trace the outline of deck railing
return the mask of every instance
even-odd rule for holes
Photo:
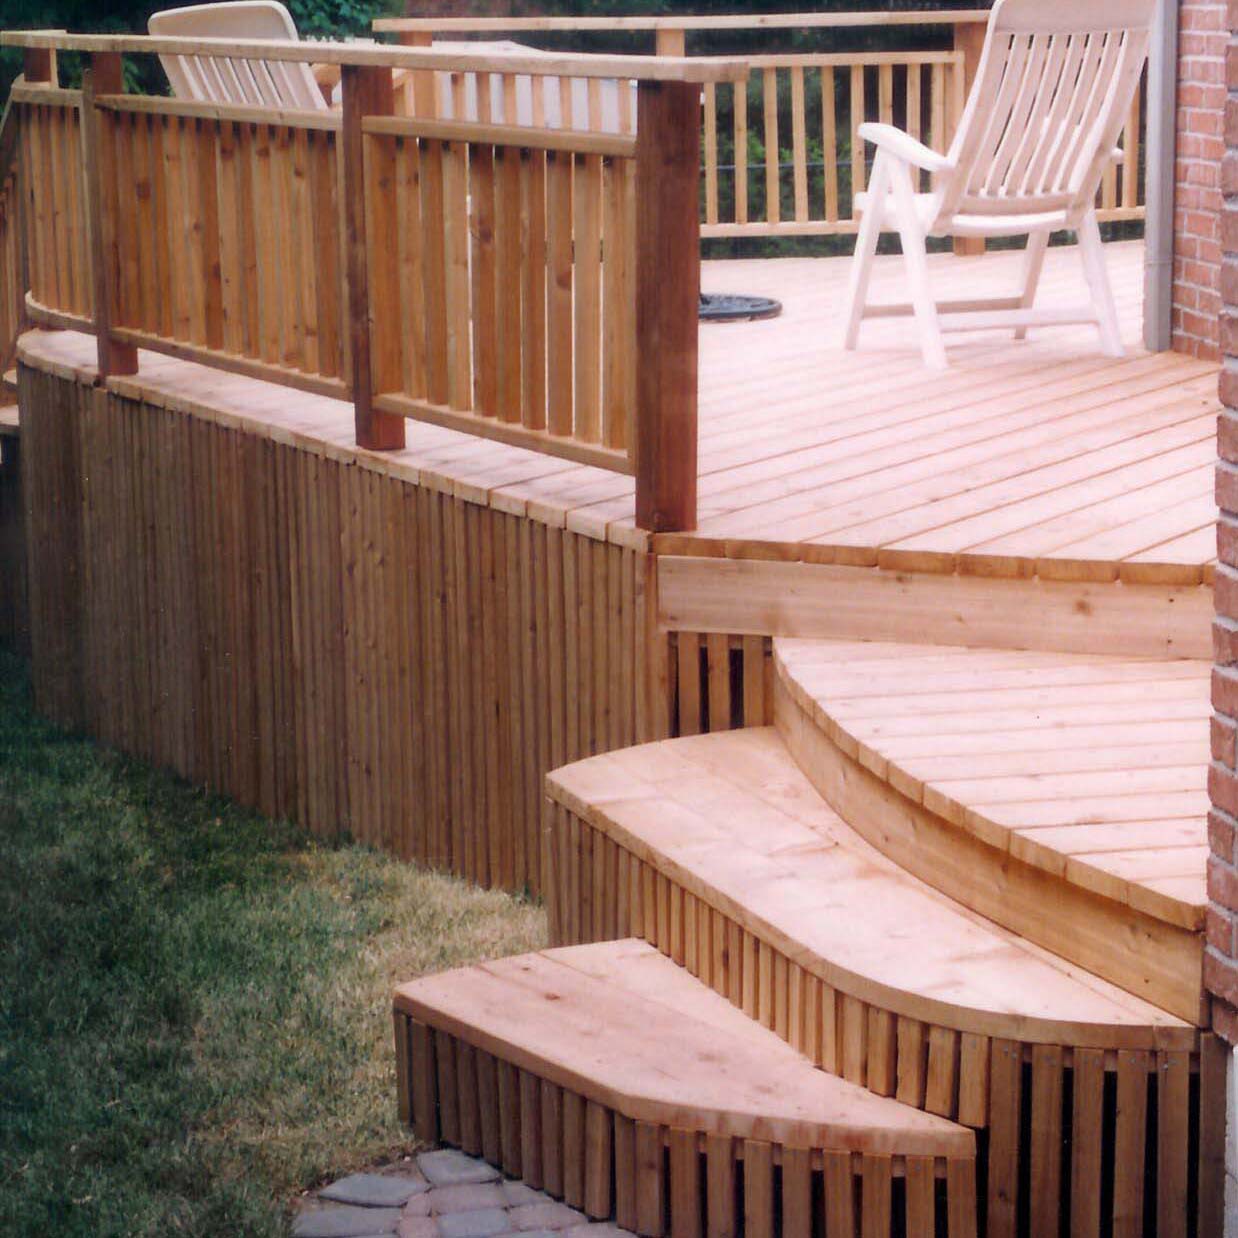
[[[980,58],[988,12],[973,10],[774,14],[747,16],[393,18],[376,20],[374,27],[412,45],[493,35],[531,41],[645,37],[659,54],[684,56],[696,35],[724,36],[732,54],[742,54],[753,72],[745,83],[705,83],[702,119],[701,235],[707,237],[835,235],[856,231],[855,197],[867,184],[866,152],[857,131],[865,119],[896,124],[940,151],[948,148]],[[1141,157],[1145,121],[1142,89],[1137,94],[1122,141],[1124,160],[1111,166],[1101,188],[1099,218],[1103,221],[1141,220],[1144,209]],[[878,50],[769,52],[770,32],[823,32],[861,30],[880,36]],[[452,109],[467,94],[463,84],[444,75],[422,98],[421,108]],[[937,50],[908,50],[907,33],[931,28],[951,32]],[[974,253],[977,241],[961,241],[957,249]]]
[[[24,314],[34,324],[94,331],[101,375],[135,372],[141,347],[354,402],[358,445],[379,450],[402,447],[407,417],[637,476],[637,523],[648,529],[686,529],[695,523],[698,117],[702,86],[741,78],[743,62],[635,57],[495,56],[353,44],[249,44],[126,37],[7,34],[2,42],[27,48],[26,75],[11,93],[20,136],[19,164],[28,280]],[[337,64],[343,80],[340,110],[279,111],[123,94],[121,54],[140,52]],[[405,115],[392,73],[403,69],[415,93],[438,73],[484,83],[474,117],[454,120]],[[516,80],[554,81],[569,116],[578,84],[585,114],[569,128],[517,113]],[[48,51],[72,49],[90,57],[81,91],[59,89]],[[606,133],[593,123],[601,86],[614,98],[635,91],[635,113]]]

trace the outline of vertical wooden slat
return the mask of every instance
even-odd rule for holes
[[[615,1222],[623,1229],[635,1230],[637,1223],[637,1193],[636,1138],[634,1121],[615,1113],[613,1133],[615,1170],[614,1193]]]
[[[773,1238],[774,1228],[774,1174],[772,1145],[762,1140],[744,1140],[744,1238]]]
[[[733,83],[734,178],[735,222],[742,224],[747,223],[749,218],[748,189],[748,85],[746,81]]]
[[[716,84],[711,82],[704,85],[704,131],[705,195],[705,223],[710,224],[717,223],[719,216],[718,171],[717,94]]]
[[[1185,1238],[1188,1231],[1188,1162],[1190,1137],[1189,1100],[1191,1071],[1189,1053],[1160,1051],[1157,1056],[1157,1238]]]
[[[793,150],[793,173],[795,218],[799,223],[809,219],[808,196],[807,155],[804,78],[803,66],[796,65],[791,68],[791,107]]]
[[[612,1207],[611,1183],[613,1151],[613,1125],[611,1112],[599,1104],[590,1101],[586,1107],[584,1210],[591,1218],[602,1219],[610,1217]]]
[[[851,69],[849,110],[851,131],[851,201],[850,216],[856,218],[855,196],[864,190],[866,181],[865,156],[865,142],[859,137],[859,129],[865,119],[865,83],[863,66],[853,65]]]
[[[1199,1089],[1198,1175],[1196,1196],[1199,1201],[1198,1238],[1221,1238],[1224,1228],[1226,1113],[1225,1091],[1231,1050],[1216,1034],[1204,1033],[1200,1042]]]
[[[665,1178],[663,1162],[663,1139],[661,1129],[656,1125],[638,1120],[635,1124],[635,1156],[636,1232],[646,1238],[661,1238],[665,1228]]]
[[[1152,1059],[1145,1051],[1119,1051],[1117,1070],[1117,1102],[1114,1143],[1114,1174],[1112,1232],[1115,1238],[1139,1238],[1143,1230],[1148,1082]]]
[[[1017,1231],[1019,1152],[1021,1120],[1022,1053],[1019,1043],[1005,1040],[993,1040],[991,1047],[988,1188],[988,1238],[1013,1238]]]
[[[862,1196],[861,1231],[862,1238],[884,1238],[891,1233],[892,1209],[892,1165],[890,1156],[864,1154],[862,1158]]]
[[[528,152],[521,155],[521,229],[523,321],[522,336],[523,425],[528,429],[541,430],[547,426],[546,394],[547,376],[547,225],[546,202],[546,156],[544,152]]]
[[[1095,1135],[1102,1130],[1105,1074],[1103,1050],[1077,1048],[1073,1050],[1071,1199],[1070,1238],[1096,1238],[1100,1231],[1101,1199],[1102,1141]]]
[[[404,419],[374,410],[371,359],[368,241],[366,216],[363,118],[367,115],[384,115],[392,113],[391,69],[350,65],[342,68],[342,125],[339,137],[343,170],[342,230],[345,244],[348,297],[349,336],[352,362],[351,383],[357,442],[360,447],[376,450],[402,449],[405,442]]]
[[[780,184],[780,160],[778,114],[778,70],[773,66],[764,66],[761,71],[762,77],[765,162],[766,222],[777,225],[781,219]]]
[[[599,155],[576,156],[573,180],[574,263],[575,275],[574,316],[575,437],[586,442],[601,442],[601,259],[602,163]]]
[[[547,428],[554,435],[571,435],[574,422],[572,340],[573,336],[572,189],[572,155],[562,152],[549,152],[546,161],[546,184],[548,287],[547,322],[548,358],[547,381]]]
[[[837,222],[839,209],[838,158],[835,75],[833,67],[827,66],[821,69],[822,127],[822,145],[824,168],[824,203],[825,219],[830,222]]]
[[[932,1157],[916,1156],[906,1156],[905,1161],[905,1205],[907,1238],[935,1238],[935,1184],[934,1161]]]
[[[1032,1238],[1058,1238],[1061,1194],[1061,1170],[1063,1071],[1061,1047],[1051,1045],[1035,1045],[1032,1050],[1031,1135],[1031,1178],[1030,1193]]]
[[[811,1154],[807,1149],[783,1147],[781,1165],[781,1232],[784,1238],[812,1238],[813,1228],[812,1203],[812,1177]]]
[[[670,1227],[671,1238],[701,1238],[699,1163],[696,1131],[673,1128],[668,1131]]]

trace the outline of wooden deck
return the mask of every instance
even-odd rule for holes
[[[768,322],[703,326],[701,333],[700,526],[695,534],[656,535],[652,547],[661,553],[789,560],[995,576],[1189,585],[1210,581],[1215,552],[1212,476],[1217,399],[1215,365],[1174,354],[1147,355],[1139,344],[1143,245],[1115,243],[1108,250],[1130,352],[1124,359],[1103,358],[1090,328],[1045,329],[1019,344],[1000,332],[951,337],[951,370],[940,375],[922,367],[913,334],[894,322],[869,323],[857,353],[842,352],[835,337],[849,263],[841,258],[706,262],[704,287],[771,295],[784,301],[784,315]],[[645,547],[648,538],[634,526],[632,478],[410,421],[406,449],[381,455],[391,473],[432,477],[464,498],[625,545]],[[313,439],[349,456],[356,453],[350,404],[145,353],[139,376],[118,383],[140,395],[160,391],[172,406],[225,408],[247,421],[267,422],[278,437]],[[1014,284],[1021,255],[999,252],[973,258],[938,255],[933,261],[941,295],[970,295]],[[1045,304],[1071,304],[1082,285],[1073,248],[1051,249],[1042,294]],[[93,340],[68,332],[37,337],[40,357],[83,369],[93,364]],[[902,259],[881,259],[874,282],[878,292],[897,296]]]

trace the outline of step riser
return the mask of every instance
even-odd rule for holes
[[[1077,1233],[1096,1233],[1104,1182],[1114,1211],[1127,1214],[1159,1180],[1160,1234],[1187,1233],[1187,1182],[1199,1179],[1199,1197],[1206,1198],[1217,1165],[1208,1153],[1192,1155],[1192,1147],[1212,1149],[1219,1139],[1209,1122],[1223,1098],[1223,1053],[1214,1037],[1204,1036],[1202,1053],[1132,1050],[1112,1051],[994,1039],[897,1016],[838,990],[657,868],[559,803],[551,802],[547,820],[547,903],[555,945],[640,936],[823,1068],[876,1092],[989,1132],[987,1208],[989,1238],[1012,1238],[1021,1224],[1056,1234],[1059,1217],[1066,1217]],[[1146,1141],[1152,1095],[1161,1115],[1155,1141]],[[1063,1142],[1070,1144],[1070,1181],[1060,1174]],[[1197,1114],[1197,1140],[1192,1144],[1191,1114]],[[1019,1189],[1027,1180],[1038,1184],[1034,1193]]]
[[[895,790],[837,747],[804,710],[779,677],[775,685],[775,725],[800,768],[828,804],[862,837],[898,864],[963,905],[1175,1015],[1196,1024],[1208,1025],[1202,983],[1202,937],[1058,879],[974,838]]]
[[[647,1238],[683,1238],[744,1233],[745,1238],[808,1238],[816,1232],[830,1238],[976,1238],[975,1164],[972,1160],[874,1155],[791,1148],[763,1141],[737,1139],[638,1121],[502,1060],[441,1029],[432,1028],[396,1010],[395,1031],[400,1114],[424,1143],[447,1142],[490,1161],[509,1175],[565,1201],[596,1220],[608,1219]]]

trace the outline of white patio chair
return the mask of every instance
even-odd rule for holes
[[[264,61],[222,57],[159,56],[176,97],[207,102],[293,109],[326,109],[328,105],[308,63]],[[298,40],[299,34],[288,10],[276,0],[235,0],[231,2],[197,5],[157,12],[149,18],[148,31],[152,36],[187,38],[226,38],[238,40]]]
[[[1014,326],[1019,339],[1033,326],[1084,322],[1098,326],[1103,352],[1121,356],[1122,344],[1095,211],[1096,196],[1140,82],[1156,0],[997,0],[974,83],[948,155],[937,153],[891,125],[865,123],[858,135],[877,148],[868,192],[856,195],[861,221],[851,274],[844,346],[855,349],[863,318],[914,314],[926,363],[935,369],[947,366],[942,331]],[[928,236],[1002,237],[1028,235],[1023,286],[1014,296],[967,301],[935,302],[930,294],[925,241]],[[1050,233],[1062,229],[1076,230],[1091,304],[1074,309],[1036,311],[1033,306]],[[869,307],[867,301],[873,258],[881,231],[898,232],[904,254],[910,304]],[[932,193],[916,192],[920,170],[932,174]]]

